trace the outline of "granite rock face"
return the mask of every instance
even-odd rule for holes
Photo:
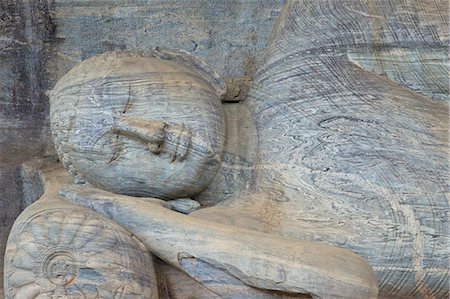
[[[36,156],[41,156],[54,151],[49,143],[48,100],[44,93],[52,87],[60,77],[81,60],[106,51],[127,49],[150,50],[157,46],[185,49],[202,58],[223,76],[247,76],[252,74],[261,58],[261,52],[265,46],[276,18],[286,0],[253,1],[249,0],[223,1],[165,1],[161,0],[141,1],[49,1],[0,0],[0,216],[0,289],[3,283],[3,253],[8,233],[13,222],[25,205],[22,199],[22,181],[20,175],[20,164]]]
[[[448,95],[448,21],[447,0],[402,1],[379,0],[289,0],[276,23],[263,59],[258,63],[259,48],[250,54],[229,44],[253,47],[253,29],[245,24],[255,16],[262,25],[268,20],[263,17],[242,2],[154,2],[152,6],[145,2],[39,1],[31,3],[11,2],[5,8],[18,8],[17,18],[12,13],[1,15],[6,22],[22,24],[24,41],[5,38],[5,53],[14,48],[9,60],[5,58],[6,71],[25,65],[11,81],[5,81],[10,96],[6,113],[10,119],[27,119],[28,115],[12,109],[16,104],[33,112],[28,130],[5,142],[4,192],[17,211],[33,200],[29,194],[44,195],[20,216],[13,227],[7,250],[7,296],[12,296],[28,277],[17,274],[15,266],[29,267],[26,254],[20,254],[22,245],[43,236],[53,251],[53,230],[41,229],[37,236],[25,225],[45,223],[51,218],[64,225],[67,219],[58,214],[37,218],[27,218],[37,206],[46,210],[50,201],[57,205],[69,201],[94,210],[117,223],[139,238],[143,246],[167,264],[191,277],[179,283],[188,286],[193,279],[223,295],[231,290],[243,298],[246,292],[277,291],[311,295],[318,298],[366,298],[379,296],[383,298],[442,298],[448,295],[449,260],[448,137]],[[232,84],[236,84],[219,109],[208,110],[214,117],[204,125],[186,127],[193,131],[225,124],[228,130],[211,130],[220,141],[220,159],[206,161],[216,176],[189,195],[180,175],[161,190],[148,185],[161,185],[160,177],[168,167],[156,171],[151,181],[145,181],[149,167],[159,163],[139,164],[147,154],[203,163],[198,157],[179,155],[179,143],[183,154],[189,148],[181,141],[195,135],[185,134],[184,123],[167,121],[193,117],[191,123],[202,121],[193,111],[202,107],[179,106],[181,98],[194,101],[199,90],[216,104],[223,95],[191,72],[170,69],[174,76],[160,75],[167,65],[152,69],[157,63],[133,58],[134,64],[119,57],[115,70],[77,85],[79,79],[103,71],[100,60],[87,60],[79,66],[94,69],[58,79],[79,61],[104,51],[134,49],[147,52],[155,46],[160,46],[187,49],[206,61]],[[46,98],[43,92],[59,80],[52,93],[52,128],[59,156],[68,172],[78,179],[85,179],[93,185],[75,185],[58,164],[42,180],[45,189],[35,185],[33,175],[24,170],[21,181],[18,165],[29,158],[49,154]],[[72,258],[64,254],[49,259],[41,252],[44,263],[32,263],[32,267],[59,264]],[[145,192],[139,195],[139,186],[123,193],[129,174],[145,173],[136,180]],[[164,96],[151,94],[145,84],[155,74]],[[124,167],[108,174],[110,162],[116,163],[120,156],[126,157]],[[142,115],[142,100],[148,95],[156,104]],[[111,136],[103,140],[94,133],[104,127]],[[123,186],[114,191],[115,180],[125,172]],[[202,140],[191,153],[206,153]],[[241,103],[226,104],[246,94],[248,99]],[[233,44],[227,27],[238,30]],[[174,186],[182,188],[171,194],[160,193]],[[118,143],[125,144],[131,155],[124,155]],[[14,216],[8,212],[8,216],[2,220],[6,227]],[[191,295],[192,284],[178,293]],[[136,103],[140,109],[131,114],[130,103]],[[182,77],[186,72],[198,79],[189,81]],[[181,113],[167,103],[171,99],[175,101]],[[160,200],[178,198],[180,202],[173,204]],[[64,110],[65,100],[77,107]],[[179,89],[185,81],[197,86]],[[134,140],[118,142],[121,134]],[[134,87],[138,87],[141,97],[134,98]],[[114,116],[109,124],[104,115],[108,113]],[[243,93],[236,86],[251,87]],[[77,128],[70,137],[64,135],[73,128]],[[164,268],[158,263],[147,268]],[[22,92],[21,101],[16,100],[18,91]],[[164,151],[176,144],[176,151]],[[217,278],[211,286],[210,274]],[[243,59],[232,56],[239,51]],[[96,84],[98,78],[106,84]]]
[[[270,0],[260,1],[238,0],[222,1],[218,0],[184,1],[165,1],[161,0],[143,1],[126,1],[122,0],[104,1],[63,1],[59,0],[52,3],[52,19],[57,28],[53,45],[56,60],[71,66],[84,59],[108,51],[130,49],[148,50],[158,46],[167,48],[184,49],[201,58],[223,76],[251,75],[256,69],[256,63],[262,61],[261,53],[271,32],[274,21],[286,0]],[[61,69],[62,73],[68,71]]]
[[[20,172],[20,164],[31,157],[41,155],[45,150],[48,139],[42,138],[46,125],[47,102],[44,93],[46,87],[45,74],[45,43],[49,41],[52,30],[47,4],[42,1],[27,2],[11,0],[1,0],[0,5],[0,195],[0,290],[3,284],[3,253],[5,249],[8,233],[14,220],[23,208]]]

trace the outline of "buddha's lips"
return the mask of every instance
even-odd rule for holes
[[[162,146],[162,150],[163,152],[167,149],[172,158],[171,157],[172,162],[176,160],[181,161],[185,160],[188,154],[190,148],[192,136],[191,132],[187,128],[183,126],[172,125],[168,125],[165,129],[165,140]],[[170,140],[172,142],[167,142]]]

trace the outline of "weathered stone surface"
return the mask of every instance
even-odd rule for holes
[[[166,203],[154,198],[134,198],[87,187],[68,186],[60,192],[67,199],[77,204],[94,210],[122,225],[137,236],[150,251],[174,267],[187,272],[197,279],[197,275],[209,276],[208,269],[199,269],[199,273],[191,273],[192,270],[183,259],[194,258],[223,270],[248,286],[264,290],[277,291],[295,294],[305,294],[320,298],[376,298],[378,291],[373,272],[364,259],[349,251],[332,246],[292,239],[218,223],[176,213],[166,208]],[[243,298],[244,292],[238,292],[238,298]],[[217,293],[226,297],[226,292]],[[227,283],[234,284],[234,282],[227,279]]]
[[[163,1],[165,0],[139,1],[116,0],[110,1],[88,1],[58,0],[52,4],[52,17],[57,28],[56,36],[59,41],[52,45],[55,52],[54,58],[57,68],[51,70],[57,79],[67,72],[68,68],[85,59],[109,51],[130,49],[149,50],[158,47],[186,50],[203,59],[222,76],[252,75],[261,59],[275,19],[286,0],[267,0],[263,1],[237,0]]]
[[[97,54],[116,49],[133,49],[150,50],[157,46],[190,50],[208,61],[223,75],[232,76],[252,74],[264,48],[275,19],[285,0],[253,1],[249,0],[227,1],[163,1],[159,0],[143,1],[106,1],[0,0],[0,191],[1,217],[6,219],[0,228],[0,289],[3,283],[3,250],[8,232],[13,220],[23,208],[20,173],[20,163],[53,149],[49,146],[48,103],[43,92],[53,87],[57,80],[79,61]]]
[[[247,98],[247,94],[252,82],[252,81],[251,77],[247,77],[243,76],[245,77],[234,77],[224,78],[224,80],[227,86],[227,92],[226,96],[223,100],[224,102],[233,103],[243,101]]]
[[[52,131],[58,154],[64,165],[77,180],[85,180],[101,188],[122,194],[170,199],[192,197],[204,190],[214,177],[222,161],[225,136],[225,122],[220,98],[226,93],[226,87],[222,80],[194,57],[183,53],[179,63],[169,57],[157,58],[155,54],[143,55],[125,52],[121,53],[114,52],[91,58],[78,65],[60,80],[50,94]],[[117,180],[117,174],[122,178]]]
[[[146,55],[127,52],[105,53],[82,62],[61,78],[50,94],[50,113],[52,133],[59,157],[65,167],[78,183],[88,183],[115,194],[88,187],[70,187],[61,191],[64,197],[94,209],[122,225],[144,242],[149,251],[174,267],[184,271],[203,284],[206,277],[221,276],[216,285],[204,285],[221,296],[279,298],[273,291],[327,298],[339,296],[350,298],[376,298],[377,288],[371,268],[358,256],[338,248],[274,236],[186,216],[171,211],[156,198],[167,200],[199,195],[214,178],[221,164],[225,147],[225,118],[221,102],[226,90],[224,82],[202,62],[187,53],[156,50]],[[120,194],[143,197],[136,202],[137,198],[116,195]],[[15,246],[12,240],[8,249]],[[169,207],[178,207],[169,203]]]
[[[14,220],[23,209],[20,173],[20,163],[34,156],[42,155],[49,141],[44,129],[47,119],[47,104],[44,98],[44,92],[47,87],[45,79],[45,45],[49,40],[53,29],[48,12],[47,2],[38,1],[1,0],[0,5],[0,220],[0,290],[3,284],[3,255],[9,230]]]
[[[432,298],[449,296],[449,236],[448,159],[449,143],[448,104],[434,101],[356,64],[350,54],[357,50],[366,54],[360,58],[370,62],[375,49],[399,50],[410,54],[408,63],[410,67],[420,63],[412,50],[429,48],[443,56],[448,50],[448,1],[407,1],[408,5],[395,1],[293,1],[287,4],[276,27],[263,65],[255,76],[253,86],[245,103],[253,115],[258,138],[258,158],[248,196],[240,196],[220,205],[196,211],[193,215],[286,236],[323,242],[347,248],[365,257],[377,273],[381,297]],[[419,89],[425,78],[404,76],[404,85]],[[392,74],[401,75],[401,69],[391,69]],[[435,60],[436,67],[440,67],[443,61]],[[379,64],[388,57],[379,56]],[[432,92],[425,88],[424,94]],[[432,35],[423,30],[432,30]]]
[[[227,128],[221,167],[213,180],[202,193],[192,196],[205,207],[185,216],[169,210],[170,205],[158,199],[136,198],[113,194],[86,186],[65,188],[64,194],[66,198],[97,211],[121,224],[140,238],[151,252],[179,270],[183,271],[217,294],[244,293],[250,287],[288,292],[309,293],[316,297],[338,296],[364,298],[375,294],[368,268],[354,256],[315,244],[324,243],[349,249],[365,257],[376,272],[382,298],[438,298],[448,296],[449,254],[448,145],[448,106],[439,101],[448,97],[448,90],[444,83],[448,46],[448,1],[331,1],[290,0],[286,6],[276,26],[263,64],[255,75],[247,102],[235,104],[224,104],[224,117]],[[138,119],[115,123],[119,131],[133,123],[137,128],[132,135],[146,135],[155,125],[145,125]],[[316,254],[331,257],[325,271]],[[348,286],[352,274],[361,279],[356,285]],[[83,118],[95,120],[99,115],[84,113]],[[217,285],[205,279],[205,274],[216,277]],[[148,154],[157,154],[158,150],[150,146]],[[121,184],[134,181],[125,176]],[[277,263],[283,263],[282,271],[278,271]],[[186,294],[189,287],[182,288],[181,293]],[[339,256],[348,258],[343,264]],[[184,286],[194,285],[190,279]],[[167,199],[179,196],[160,196]]]
[[[91,211],[74,205],[62,200],[59,194],[60,186],[70,182],[69,176],[57,164],[37,162],[41,167],[38,175],[42,180],[44,194],[40,199],[24,210],[15,222],[10,234],[5,255],[5,298],[34,298],[38,297],[53,298],[113,298],[117,297],[134,298],[158,298],[158,289],[152,259],[139,240],[117,224]],[[34,184],[40,184],[36,179]]]

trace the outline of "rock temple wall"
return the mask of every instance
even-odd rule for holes
[[[78,62],[94,55],[107,51],[130,49],[149,50],[157,46],[184,49],[203,59],[223,77],[251,76],[261,59],[261,52],[265,47],[276,18],[286,0],[266,0],[262,1],[246,0],[201,0],[197,1],[165,0],[115,0],[111,1],[59,0],[0,0],[0,210],[0,290],[3,284],[3,253],[10,227],[24,206],[20,164],[34,157],[53,153],[53,147],[49,143],[48,116],[48,100],[44,92],[52,88],[57,80]]]

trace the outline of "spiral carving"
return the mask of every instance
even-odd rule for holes
[[[149,256],[138,240],[116,224],[91,212],[76,208],[57,209],[42,211],[24,221],[16,223],[11,233],[5,256],[5,298],[19,298],[23,299],[42,298],[152,298],[156,295],[150,287],[155,280],[152,263]]]

